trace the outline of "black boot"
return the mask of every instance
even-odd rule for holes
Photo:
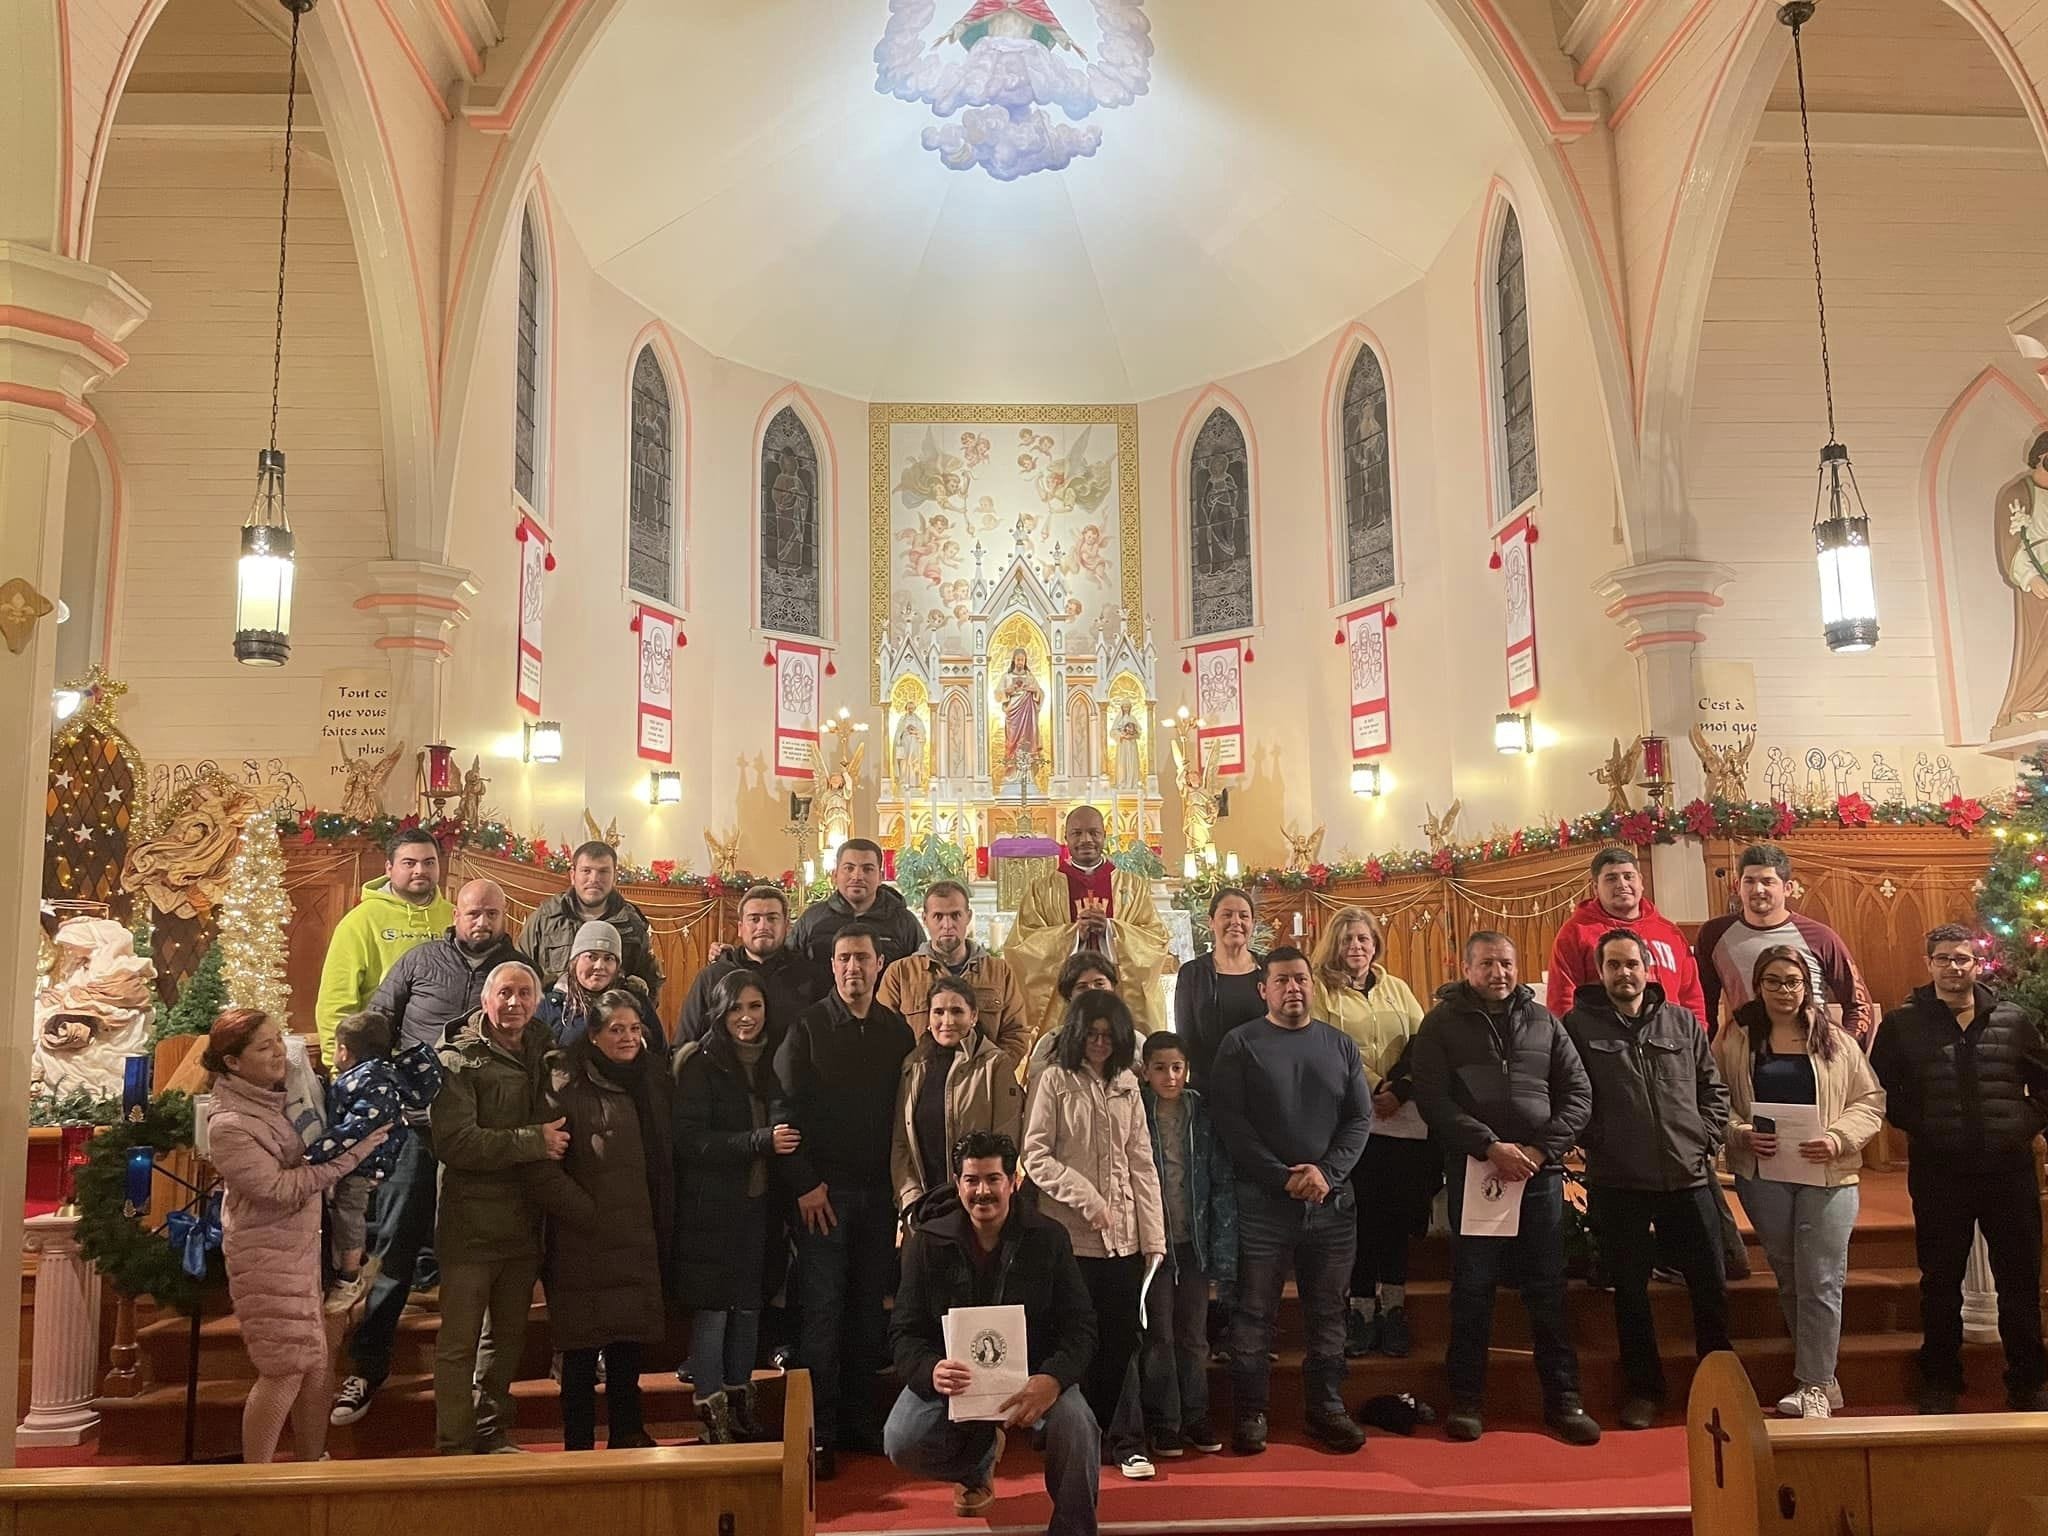
[[[723,1390],[696,1398],[696,1410],[703,1428],[702,1443],[723,1445],[736,1443],[738,1439],[727,1396]]]
[[[780,1440],[780,1434],[767,1432],[756,1417],[756,1389],[751,1382],[744,1385],[726,1387],[724,1393],[731,1422],[738,1441],[744,1443],[766,1443]]]

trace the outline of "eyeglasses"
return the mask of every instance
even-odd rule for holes
[[[1109,1030],[1091,1030],[1086,1031],[1084,1038],[1086,1042],[1091,1043],[1099,1042],[1106,1044],[1114,1043],[1114,1035]]]
[[[1934,965],[1964,969],[1973,967],[1977,962],[1976,956],[1969,954],[1937,954],[1930,957],[1930,963]]]
[[[1804,990],[1806,983],[1803,977],[1767,976],[1762,979],[1762,987],[1780,991]]]

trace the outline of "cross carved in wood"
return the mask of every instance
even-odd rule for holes
[[[1705,1433],[1714,1441],[1714,1475],[1717,1489],[1725,1489],[1725,1473],[1724,1458],[1725,1448],[1732,1439],[1731,1433],[1722,1426],[1720,1411],[1716,1408],[1707,1424],[1703,1426]]]

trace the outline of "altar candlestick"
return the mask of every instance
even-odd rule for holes
[[[1226,856],[1224,867],[1225,878],[1233,882],[1239,879],[1241,874],[1241,865],[1239,855],[1234,851]]]
[[[130,1219],[138,1218],[149,1210],[153,1191],[154,1163],[154,1149],[143,1147],[130,1150],[125,1169],[123,1215]]]
[[[1292,917],[1292,932],[1295,939],[1300,939],[1304,933],[1304,921],[1303,914],[1297,910]]]
[[[1195,881],[1199,876],[1199,860],[1195,853],[1189,852],[1184,856],[1183,867],[1183,880],[1188,881]]]

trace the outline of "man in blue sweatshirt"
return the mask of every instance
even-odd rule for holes
[[[1310,1016],[1312,976],[1309,960],[1298,948],[1281,945],[1263,959],[1260,986],[1268,1015],[1237,1027],[1218,1049],[1208,1087],[1210,1108],[1236,1178],[1240,1252],[1238,1289],[1230,1336],[1237,1455],[1257,1454],[1266,1448],[1271,1346],[1285,1272],[1293,1266],[1305,1318],[1305,1426],[1316,1441],[1336,1453],[1356,1452],[1366,1438],[1343,1404],[1346,1293],[1357,1241],[1354,1196],[1348,1179],[1369,1137],[1372,1105],[1358,1049],[1343,1032]]]

